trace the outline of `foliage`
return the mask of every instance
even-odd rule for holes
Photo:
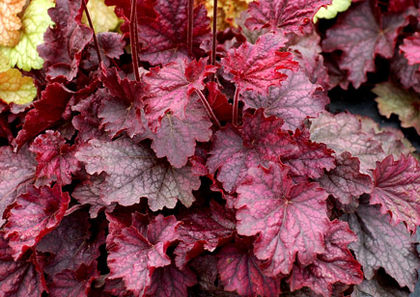
[[[402,127],[418,134],[420,125],[420,63],[418,53],[419,4],[409,0],[380,1],[370,0],[348,2],[303,0],[220,1],[221,23],[213,45],[208,8],[215,4],[211,1],[197,1],[189,11],[190,0],[90,0],[32,0],[25,8],[16,1],[5,1],[11,15],[0,15],[0,26],[7,24],[7,34],[16,34],[28,47],[6,41],[0,52],[0,210],[0,297],[35,296],[235,297],[338,296],[407,296],[417,287],[420,262],[415,231],[420,225],[420,165],[413,148],[399,129],[379,126],[369,118],[345,112],[331,113],[330,99],[335,91],[353,93],[355,88],[368,92],[384,116],[398,115]],[[321,20],[326,7],[341,12],[334,21]],[[17,52],[38,63],[18,62]],[[381,76],[374,74],[386,65],[389,71]],[[31,30],[25,22],[39,20]],[[7,17],[16,23],[12,26],[4,22]],[[16,61],[7,66],[4,61]]]

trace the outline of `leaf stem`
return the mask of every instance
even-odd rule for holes
[[[216,57],[217,36],[217,16],[218,2],[219,1],[215,0],[213,2],[213,16],[212,35],[212,50],[211,57],[210,61],[211,65],[215,65]]]
[[[82,0],[83,10],[84,8],[89,25],[93,32],[93,38],[96,51],[97,52],[99,65],[101,64],[102,60],[100,52],[98,40],[96,35],[94,27],[91,19],[90,14],[87,7],[86,2],[85,0]]]
[[[238,86],[237,86],[235,90],[234,97],[232,113],[232,124],[235,126],[239,125],[239,94],[240,90]]]
[[[207,112],[209,116],[217,126],[220,130],[221,126],[221,125],[208,101],[207,100],[201,90],[195,89],[195,91],[199,96],[199,97]]]
[[[187,27],[187,46],[189,55],[192,56],[193,50],[192,52],[193,46],[193,16],[194,0],[188,0],[187,15],[188,20]]]
[[[136,9],[137,5],[136,4],[136,0],[131,0],[131,4],[130,23],[130,41],[131,45],[132,57],[133,69],[136,81],[140,81],[140,77],[138,67],[138,63],[137,42],[137,24],[136,20],[137,16]]]

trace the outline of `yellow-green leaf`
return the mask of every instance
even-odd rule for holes
[[[23,76],[19,70],[13,68],[1,73],[0,74],[0,99],[7,103],[23,104],[27,104],[33,101],[37,94],[37,90],[31,77]]]
[[[217,26],[217,30],[223,30],[227,28],[236,26],[235,20],[239,17],[240,13],[247,9],[248,5],[253,0],[219,0],[218,3]],[[208,12],[208,15],[212,20],[213,16],[213,6],[214,0],[200,0],[200,4],[204,2]]]
[[[419,135],[420,133],[420,97],[415,93],[400,88],[389,82],[385,82],[376,85],[372,91],[378,96],[375,100],[378,104],[378,108],[380,113],[390,119],[391,113],[398,115],[401,122],[401,126],[405,128],[414,127]]]
[[[350,6],[351,4],[351,0],[333,0],[331,4],[326,7],[322,7],[317,13],[314,17],[313,21],[316,23],[318,19],[319,18],[330,19],[335,18],[338,12],[343,12],[347,10]]]
[[[43,43],[43,36],[48,27],[53,24],[48,14],[48,9],[55,5],[53,0],[32,0],[24,12],[22,19],[22,28],[19,43],[13,47],[0,47],[0,54],[6,57],[9,61],[9,66],[14,67],[16,66],[26,71],[33,69],[40,69],[43,65],[43,60],[39,56],[37,50],[37,46]]]
[[[104,0],[88,0],[87,7],[96,33],[112,31],[117,27],[120,22],[120,20],[116,15],[114,11],[114,6],[107,6],[104,2]],[[88,22],[85,13],[83,15],[82,22],[88,26]]]

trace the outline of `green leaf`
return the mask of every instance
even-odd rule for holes
[[[87,7],[96,33],[114,31],[120,23],[120,19],[116,15],[114,11],[114,6],[107,6],[104,2],[104,0],[88,0]],[[85,12],[83,13],[82,22],[88,26],[88,23]]]
[[[330,19],[335,18],[338,12],[343,12],[347,10],[350,6],[351,4],[351,0],[333,0],[332,4],[331,4],[326,7],[322,7],[317,13],[314,17],[313,21],[316,23],[318,19],[319,18]]]
[[[401,126],[405,128],[414,127],[420,136],[420,97],[414,93],[400,88],[388,82],[384,82],[376,85],[372,92],[379,96],[375,99],[378,104],[378,108],[380,113],[390,119],[391,113],[398,115],[401,122]]]
[[[41,69],[43,65],[43,60],[39,56],[37,50],[37,46],[43,43],[43,36],[48,27],[53,24],[48,14],[48,9],[54,6],[54,1],[50,0],[32,0],[24,13],[22,19],[22,29],[19,43],[13,47],[0,47],[0,54],[8,58],[10,67],[14,67],[16,66],[23,70],[28,71],[32,69]]]

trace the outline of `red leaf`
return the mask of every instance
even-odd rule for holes
[[[143,46],[140,53],[140,59],[148,62],[153,65],[164,64],[174,61],[179,58],[184,58],[188,57],[188,51],[186,42],[187,38],[187,25],[188,21],[187,14],[187,6],[188,0],[157,0],[152,4],[157,16],[151,19],[149,15],[139,18],[138,34],[139,40]],[[209,25],[210,21],[207,15],[207,11],[202,3],[194,7],[193,16],[193,50],[197,57],[201,55],[200,44],[210,37],[210,29]],[[138,11],[142,10],[141,6]]]
[[[47,85],[46,89],[41,94],[41,98],[34,102],[34,108],[26,113],[22,130],[20,130],[14,142],[17,147],[21,147],[26,142],[36,136],[41,132],[57,123],[61,119],[66,107],[67,103],[70,98],[70,93],[68,93],[60,83],[52,83]]]
[[[409,64],[412,65],[419,64],[420,62],[420,53],[419,55],[420,49],[420,32],[416,32],[413,36],[404,39],[404,43],[400,46],[400,50],[405,53],[404,54],[407,59]]]
[[[151,134],[150,138],[153,140],[151,147],[156,153],[157,157],[166,157],[171,165],[177,168],[180,168],[186,165],[188,158],[194,155],[196,145],[196,141],[205,142],[209,141],[212,134],[211,128],[212,124],[201,102],[199,102],[197,96],[193,96],[193,97],[187,106],[184,119],[181,119],[168,113],[165,114],[161,121],[161,124],[155,134]]]
[[[280,293],[280,278],[266,276],[260,268],[261,262],[253,255],[252,250],[241,249],[231,243],[230,245],[224,247],[218,254],[218,260],[217,265],[222,283],[226,291],[235,291],[242,296],[253,296],[278,297]]]
[[[416,92],[420,93],[420,64],[410,65],[405,57],[402,53],[396,52],[392,61],[391,62],[391,71],[394,75],[401,83],[405,88],[413,88]]]
[[[44,271],[52,277],[57,274],[66,270],[75,271],[83,264],[88,268],[100,254],[99,250],[99,246],[104,243],[104,236],[102,232],[95,236],[92,236],[89,230],[90,227],[89,218],[86,212],[78,211],[66,216],[65,216],[58,227],[42,239],[37,246],[37,251],[45,253],[49,253],[50,257]]]
[[[379,54],[385,58],[391,58],[393,55],[397,37],[402,28],[408,24],[408,16],[413,15],[415,10],[408,9],[402,14],[381,15],[379,23],[376,20],[368,0],[364,2],[353,6],[338,18],[338,22],[333,27],[327,31],[327,37],[322,43],[324,51],[331,52],[335,50],[343,50],[343,55],[339,62],[340,68],[349,72],[348,80],[353,83],[355,88],[359,88],[361,84],[366,81],[366,73],[375,71],[374,57]]]
[[[314,178],[320,178],[324,173],[324,169],[329,170],[335,167],[333,154],[332,150],[328,149],[326,145],[310,141],[309,131],[306,129],[302,131],[297,129],[293,136],[293,140],[296,141],[296,150],[291,151],[279,156],[282,162],[290,167],[290,173],[295,176],[300,176]]]
[[[191,96],[195,90],[204,90],[204,79],[209,75],[216,71],[216,67],[207,64],[207,59],[194,60],[189,63],[186,59],[182,60],[179,59],[161,68],[157,67],[151,69],[144,79],[146,84],[148,84],[150,88],[145,102],[147,105],[145,110],[148,121],[153,130],[157,129],[161,120],[168,111],[178,118],[185,119],[185,112]]]
[[[49,296],[54,297],[83,297],[88,296],[92,282],[99,277],[99,273],[96,268],[97,263],[94,260],[91,265],[87,266],[83,264],[75,271],[69,270],[67,269],[55,275],[49,287]]]
[[[263,95],[252,92],[245,92],[243,95],[243,100],[245,104],[245,108],[263,108],[265,116],[275,116],[284,120],[284,129],[293,131],[302,125],[303,121],[308,117],[317,117],[320,112],[325,109],[325,105],[329,103],[327,96],[320,96],[317,89],[321,86],[311,83],[305,73],[301,70],[296,72],[290,71],[286,71],[287,79],[281,87],[270,87],[268,94]]]
[[[327,192],[332,195],[342,203],[347,205],[352,203],[356,198],[364,193],[370,193],[373,188],[373,183],[369,175],[361,174],[359,170],[360,168],[360,162],[358,158],[352,157],[350,153],[345,152],[337,156],[336,163],[337,161],[337,167],[330,171],[325,173],[318,181]]]
[[[157,268],[153,273],[151,284],[147,291],[146,296],[153,297],[187,297],[188,295],[187,288],[192,286],[197,282],[196,277],[194,273],[188,268],[181,271],[175,265],[171,265],[160,268]]]
[[[393,12],[402,12],[408,8],[410,6],[414,6],[414,1],[412,0],[389,0],[388,9],[388,11]]]
[[[90,205],[89,213],[91,218],[96,218],[101,210],[105,209],[111,213],[114,209],[117,204],[113,203],[109,205],[101,198],[101,194],[105,185],[106,188],[105,175],[106,174],[102,174],[98,176],[92,176],[78,185],[76,187],[72,193],[71,196],[75,199],[82,205]]]
[[[272,30],[276,30],[280,29],[284,34],[291,33],[297,34],[301,33],[302,34],[305,27],[310,27],[314,16],[321,7],[330,4],[331,0],[296,0],[292,1],[284,0],[261,0],[250,3],[248,12],[250,16],[246,21],[246,26],[252,30],[257,30],[265,28]]]
[[[55,181],[62,185],[66,185],[72,183],[72,174],[78,171],[80,167],[78,160],[74,157],[75,147],[67,144],[65,139],[58,131],[48,130],[46,133],[39,136],[35,139],[30,148],[31,151],[36,154],[36,159],[38,163],[36,174],[37,178],[36,183],[37,186],[44,185],[49,185]]]
[[[352,156],[357,157],[360,161],[360,171],[363,173],[368,173],[376,167],[376,161],[381,160],[387,156],[382,147],[382,139],[378,138],[373,129],[369,129],[362,126],[362,119],[355,115],[348,113],[340,113],[335,115],[325,112],[316,119],[312,120],[310,131],[311,139],[313,141],[326,144],[329,148],[333,149],[337,155],[346,152],[350,152]]]
[[[324,235],[328,228],[329,221],[326,212],[326,201],[328,194],[314,183],[305,182],[294,185],[291,179],[287,177],[288,169],[272,162],[268,169],[260,168],[252,168],[248,170],[248,176],[237,189],[238,197],[235,204],[237,211],[237,229],[239,234],[249,236],[260,234],[254,246],[254,252],[258,259],[267,261],[264,274],[274,276],[280,273],[289,274],[297,253],[300,262],[305,265],[312,263],[315,259],[317,254],[324,252]]]
[[[103,186],[101,198],[109,205],[115,201],[122,205],[128,206],[139,202],[141,197],[147,197],[150,209],[154,211],[163,209],[163,207],[174,208],[179,199],[185,206],[189,207],[195,199],[191,191],[196,190],[200,187],[199,177],[192,174],[191,167],[185,167],[178,169],[174,168],[164,161],[157,159],[152,151],[145,146],[137,144],[127,138],[120,138],[111,142],[103,140],[93,139],[88,144],[81,146],[79,150],[76,154],[76,158],[85,163],[86,171],[90,174],[98,174],[102,172],[107,173]]]
[[[52,79],[59,78],[64,78],[70,81],[77,75],[78,69],[82,54],[83,49],[88,45],[92,38],[92,33],[91,29],[81,24],[81,1],[57,0],[55,7],[49,10],[49,14],[55,25],[47,29],[44,36],[45,43],[38,47],[40,57],[44,59],[44,68],[48,77]]]
[[[187,0],[178,0],[174,1],[160,0],[145,0],[143,1],[137,1],[138,33],[139,40],[142,44],[140,59],[148,62],[153,65],[166,64],[171,62],[179,58],[188,58],[187,37]],[[202,43],[210,38],[210,29],[209,25],[210,21],[205,8],[202,4],[197,4],[193,11],[193,54],[200,57],[203,53],[200,47]],[[131,9],[130,0],[106,0],[107,5],[116,5],[116,11],[119,16],[125,19],[125,23],[120,27],[123,32],[128,32],[129,20]]]
[[[101,125],[105,131],[109,133],[111,137],[115,137],[125,131],[129,137],[132,138],[136,135],[140,135],[145,132],[142,113],[143,106],[142,97],[145,92],[145,88],[144,84],[121,77],[115,68],[102,69],[101,80],[108,91],[99,89],[96,94],[100,97],[100,105],[98,111],[98,116],[101,120]]]
[[[29,151],[27,147],[23,147],[18,153],[13,153],[11,147],[7,146],[0,147],[0,226],[4,224],[3,214],[7,207],[15,201],[16,197],[20,195],[24,191],[26,191],[26,185],[30,183],[34,177],[36,163],[33,155]]]
[[[387,217],[380,214],[379,207],[372,206],[361,204],[355,214],[347,215],[347,219],[352,230],[357,235],[358,240],[349,246],[353,250],[357,260],[362,264],[365,277],[368,280],[373,278],[376,270],[383,267],[387,273],[397,281],[401,287],[407,286],[413,292],[417,278],[417,270],[420,265],[420,261],[415,250],[415,245],[416,241],[415,236],[411,236],[402,224],[395,226],[391,226]]]
[[[219,90],[219,87],[217,83],[213,82],[208,82],[206,85],[209,92],[209,94],[207,98],[216,116],[220,121],[224,121],[227,122],[231,121],[232,113],[232,106],[228,101],[227,97]]]
[[[101,32],[96,34],[97,38],[100,52],[103,64],[109,67],[112,63],[112,59],[117,59],[124,54],[124,48],[126,45],[124,40],[121,34],[113,32]],[[98,55],[96,49],[95,44],[92,40],[87,46],[83,53],[82,59],[80,62],[80,66],[83,70],[88,71],[96,71],[99,66],[99,62]]]
[[[22,260],[14,261],[12,257],[13,251],[8,245],[7,241],[3,237],[4,233],[0,233],[0,291],[2,297],[40,297],[43,291],[46,289],[45,285],[45,281],[40,267],[33,257],[27,260]]]
[[[377,162],[377,167],[373,172],[374,186],[370,202],[372,204],[381,204],[381,214],[391,213],[391,223],[395,225],[403,221],[409,231],[414,232],[420,223],[420,167],[418,161],[411,155],[406,156],[402,155],[399,161],[394,161],[392,154],[381,162]]]
[[[248,168],[262,164],[269,160],[278,160],[283,155],[296,151],[298,149],[291,137],[287,132],[281,130],[283,120],[273,117],[265,118],[263,114],[263,110],[259,110],[253,115],[245,114],[243,120],[243,127],[239,131],[230,126],[216,132],[212,150],[210,152],[210,156],[207,161],[207,165],[211,174],[220,169],[216,179],[222,182],[225,190],[230,192],[235,189],[239,182],[243,179],[247,172]]]
[[[161,215],[157,216],[146,228],[140,220],[139,215],[134,213],[131,226],[126,226],[115,218],[109,215],[106,216],[110,222],[109,227],[109,234],[107,238],[108,260],[108,265],[110,269],[110,279],[122,278],[127,288],[138,296],[143,296],[152,281],[152,275],[155,269],[159,267],[163,267],[171,264],[170,258],[166,255],[166,251],[169,245],[177,239],[177,228],[179,224],[176,220],[174,216],[164,217]]]
[[[397,289],[391,286],[383,286],[375,278],[371,280],[365,280],[360,284],[354,287],[353,293],[352,293],[351,297],[368,297],[372,296],[391,297],[409,297],[409,293],[405,291]]]
[[[18,196],[15,203],[7,214],[7,222],[4,228],[6,238],[9,239],[9,246],[14,250],[13,257],[16,260],[22,256],[29,248],[33,247],[47,234],[57,227],[62,219],[70,201],[70,197],[67,193],[63,193],[60,186],[56,185],[53,188],[45,187],[38,189],[29,187],[27,192]]]
[[[294,291],[304,287],[309,287],[315,292],[327,297],[332,296],[333,284],[338,282],[351,285],[361,283],[363,279],[363,274],[361,270],[361,266],[355,259],[347,247],[348,244],[357,240],[357,237],[351,231],[346,223],[336,220],[334,220],[330,225],[325,237],[325,252],[317,256],[316,260],[311,264],[305,267],[301,265],[295,265],[289,280],[291,290]]]
[[[280,48],[285,44],[279,43],[279,37],[273,34],[267,34],[260,37],[254,45],[248,42],[243,43],[239,48],[232,48],[222,60],[221,63],[226,74],[226,78],[235,83],[237,88],[242,92],[248,90],[267,95],[269,86],[278,85],[287,78],[286,74],[279,72],[279,70],[295,70],[298,66],[297,62],[292,61],[292,55],[287,52],[281,52]]]
[[[193,258],[205,250],[212,252],[221,244],[232,236],[235,229],[235,220],[233,212],[212,201],[209,208],[199,210],[193,209],[180,219],[182,223],[179,228],[179,234],[180,242],[175,250],[177,267],[183,269],[189,260]]]
[[[309,79],[311,83],[321,85],[323,89],[328,89],[331,87],[330,82],[330,78],[327,71],[327,68],[324,64],[324,58],[322,54],[322,49],[320,45],[321,38],[314,29],[311,33],[293,40],[293,43],[290,48],[294,54],[294,59],[298,62],[300,66],[300,70],[304,72]],[[328,97],[324,95],[325,99],[329,101]]]

